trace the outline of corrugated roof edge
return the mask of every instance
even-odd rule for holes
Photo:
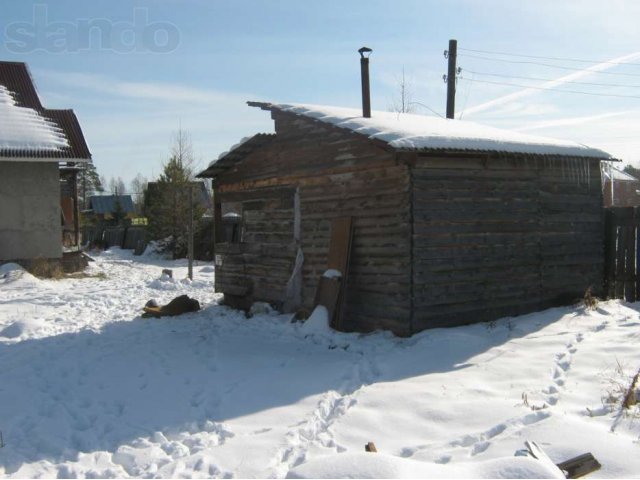
[[[247,101],[247,106],[260,108],[264,110],[273,112],[274,110],[306,118],[310,120],[318,122],[352,132],[352,133],[365,136],[375,142],[383,143],[393,150],[400,151],[404,151],[438,153],[462,153],[467,154],[480,153],[487,154],[485,153],[507,154],[525,157],[562,158],[591,159],[596,159],[608,161],[620,162],[621,160],[611,156],[606,152],[602,152],[604,156],[585,155],[556,152],[541,153],[537,152],[516,151],[512,150],[495,148],[464,148],[456,147],[448,148],[441,145],[430,147],[423,147],[419,148],[411,147],[404,147],[393,145],[392,142],[379,138],[372,137],[365,131],[361,131],[327,121],[322,118],[319,118],[292,110],[287,104],[280,105],[269,102],[257,101]]]

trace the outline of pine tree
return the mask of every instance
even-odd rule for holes
[[[104,187],[98,174],[95,165],[90,161],[84,164],[82,169],[78,172],[78,196],[82,211],[88,207],[88,198],[96,193],[104,191]]]
[[[198,225],[198,219],[202,217],[203,210],[197,201],[200,186],[194,181],[193,160],[191,141],[188,135],[180,128],[175,136],[170,159],[163,166],[163,170],[156,182],[150,183],[145,195],[145,215],[148,220],[148,228],[150,239],[159,240],[169,237],[168,247],[172,252],[175,259],[186,255],[189,222],[190,203],[194,203],[193,213],[194,217],[194,225]],[[194,198],[190,198],[192,191]]]
[[[112,218],[115,225],[120,225],[126,217],[126,213],[123,207],[119,197],[116,193],[112,215]]]

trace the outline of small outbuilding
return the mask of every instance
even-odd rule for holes
[[[77,171],[92,158],[73,110],[50,110],[42,106],[26,64],[18,62],[0,62],[0,178],[0,261],[20,261],[28,263],[36,258],[62,260],[64,252],[77,252],[79,244],[79,225],[77,185]]]
[[[112,220],[119,215],[123,218],[131,219],[134,215],[134,207],[131,195],[96,195],[88,198],[88,208],[82,212],[87,219],[96,221],[102,223]]]
[[[609,163],[603,167],[602,170],[604,205],[606,207],[633,207],[640,206],[640,180],[632,175],[624,171],[619,169]]]
[[[258,134],[239,143],[198,175],[213,180],[216,233],[216,288],[232,306],[246,307],[253,301],[266,301],[285,311],[312,310],[320,279],[327,271],[332,225],[337,218],[347,218],[352,226],[340,328],[349,331],[388,329],[403,337],[427,328],[454,326],[520,314],[577,301],[589,286],[600,292],[603,275],[603,216],[600,161],[612,159],[608,153],[579,144],[500,130],[464,121],[376,111],[365,119],[359,110],[326,106],[248,102],[270,113],[275,123],[275,134]],[[237,231],[229,235],[230,218]]]

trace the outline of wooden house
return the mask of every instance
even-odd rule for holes
[[[132,219],[134,216],[134,205],[131,195],[95,195],[88,198],[88,208],[82,212],[87,220],[101,224],[113,222],[114,216],[118,216],[118,210],[123,219]]]
[[[91,156],[76,116],[72,110],[54,110],[43,108],[26,65],[18,62],[0,62],[0,178],[0,261],[21,261],[26,264],[36,258],[51,259],[62,262],[65,253],[70,260],[79,249],[79,221],[78,216],[77,173],[83,163],[90,161]]]
[[[590,286],[599,292],[603,275],[603,221],[600,161],[611,158],[607,153],[570,142],[509,132],[462,121],[376,111],[365,119],[357,109],[249,102],[250,106],[269,111],[275,123],[275,134],[258,134],[239,143],[198,175],[213,182],[216,229],[216,290],[225,294],[226,303],[244,308],[253,301],[266,301],[285,311],[312,310],[319,280],[327,268],[332,220],[350,216],[353,226],[341,328],[348,331],[391,330],[399,335],[409,335],[427,328],[454,326],[520,314],[576,301]],[[225,234],[224,218],[231,215],[239,226],[239,235]]]

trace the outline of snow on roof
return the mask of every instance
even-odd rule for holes
[[[610,165],[606,165],[602,170],[604,177],[608,179],[611,175],[615,181],[631,181],[638,182],[639,180],[631,175]]]
[[[305,116],[362,134],[370,138],[383,141],[395,148],[405,150],[463,150],[504,152],[530,154],[557,155],[606,159],[612,159],[611,155],[603,151],[574,142],[524,134],[490,127],[466,121],[445,119],[412,114],[376,111],[372,112],[371,118],[364,118],[360,109],[302,104],[261,104],[266,107]]]
[[[249,140],[253,138],[253,136],[244,136],[240,141],[233,145],[227,150],[219,154],[217,158],[211,161],[208,165],[208,167],[210,167],[214,165],[217,161],[221,159],[228,154],[245,143]]]
[[[44,118],[34,109],[18,106],[14,98],[14,94],[4,86],[0,84],[0,149],[7,149],[44,151],[57,151],[69,146],[66,136],[56,124]]]
[[[227,169],[245,155],[249,154],[254,149],[266,145],[275,138],[275,134],[258,133],[250,137],[244,137],[241,141],[234,145],[227,151],[220,154],[218,158],[209,163],[208,167],[204,170],[196,175],[197,178],[214,178],[222,171]]]

